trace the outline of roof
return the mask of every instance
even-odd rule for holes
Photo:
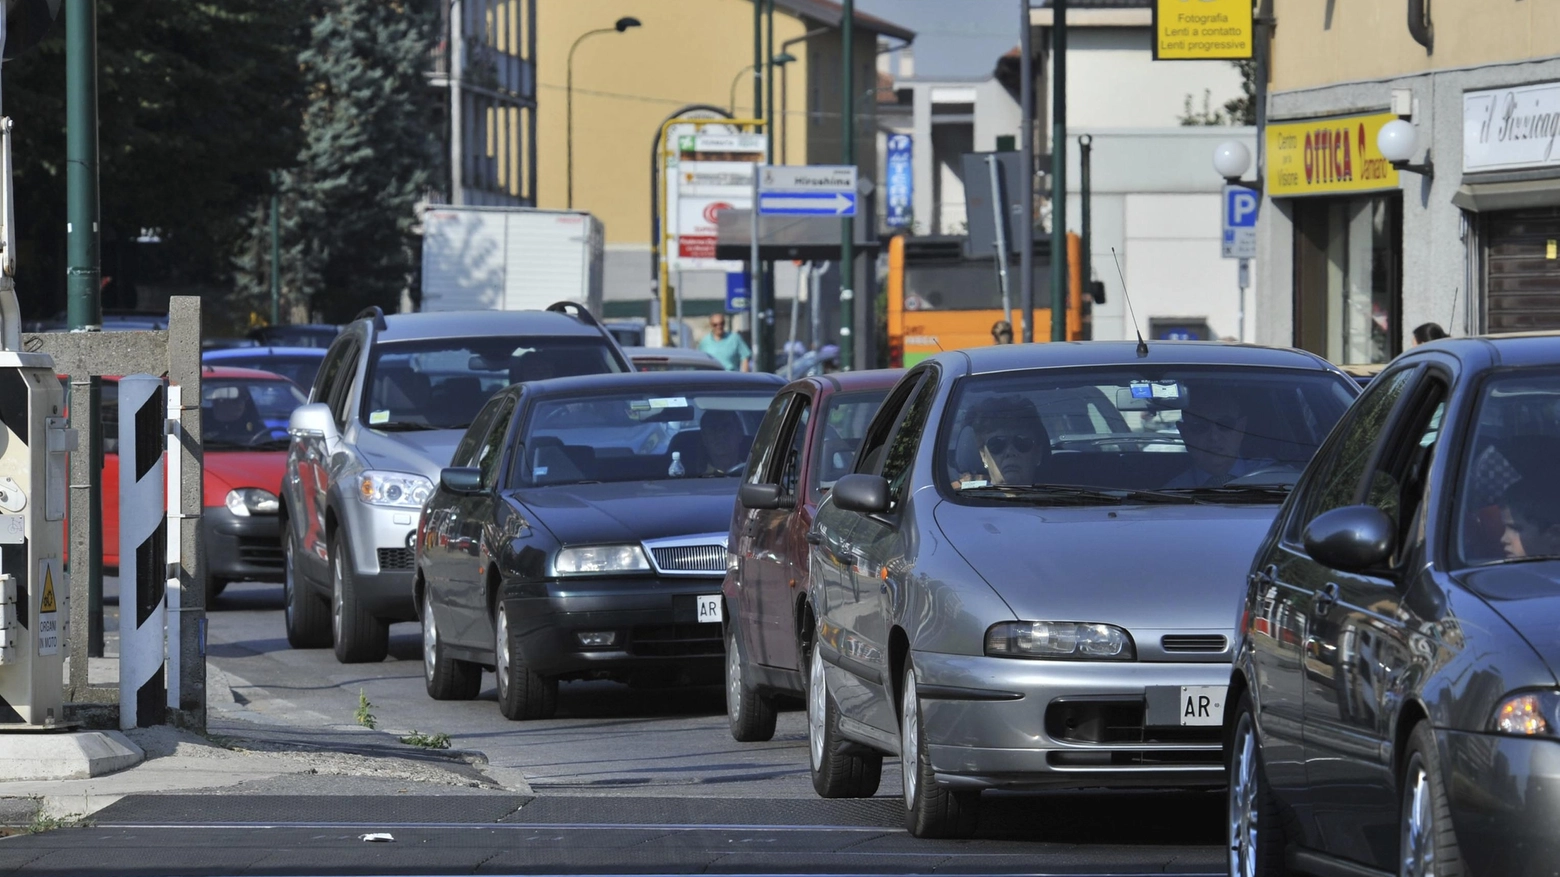
[[[1139,357],[1137,341],[1083,341],[983,346],[938,354],[932,360],[947,361],[960,357],[966,358],[973,374],[1048,367],[1056,368],[1145,364],[1162,365],[1240,365],[1258,367],[1325,370],[1337,373],[1337,368],[1318,355],[1296,349],[1216,342],[1155,341],[1148,344],[1148,356]]]
[[[1560,332],[1530,332],[1443,339],[1416,346],[1409,353],[1444,351],[1475,366],[1486,364],[1490,367],[1517,366],[1521,367],[1560,366]]]
[[[252,346],[248,347],[218,348],[202,351],[202,361],[218,361],[227,359],[242,358],[294,356],[318,359],[323,359],[327,352],[327,348],[309,347]]]
[[[843,17],[843,6],[833,0],[774,0],[775,6],[834,28],[840,27]],[[857,10],[853,16],[855,26],[864,30],[900,39],[909,42],[914,40],[915,32],[886,20]]]
[[[385,315],[385,328],[377,337],[377,342],[458,337],[491,337],[537,335],[560,337],[598,338],[603,337],[601,330],[574,317],[551,311],[521,310],[517,311],[460,311]]]
[[[251,379],[289,381],[285,376],[258,369],[205,365],[202,369],[202,377],[216,379]]]
[[[761,390],[777,393],[785,380],[774,374],[715,371],[676,371],[672,372],[632,372],[556,378],[529,382],[522,385],[526,393],[534,397],[548,398],[591,395],[614,392],[637,391],[645,393],[684,394],[701,391]]]

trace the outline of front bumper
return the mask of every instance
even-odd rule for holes
[[[507,584],[504,594],[511,630],[516,636],[519,653],[532,670],[546,677],[630,679],[636,675],[686,671],[693,681],[717,682],[721,677],[724,645],[722,624],[697,621],[695,597],[721,595],[720,576],[682,577],[645,575],[630,577],[587,577]],[[577,633],[608,631],[617,634],[613,646],[581,646]]]
[[[350,499],[339,506],[343,515],[339,525],[344,528],[344,535],[349,540],[356,590],[368,611],[387,622],[414,621],[418,619],[414,595],[415,569],[415,540],[418,513],[413,510],[373,506]]]
[[[1560,858],[1560,837],[1554,829],[1560,822],[1560,741],[1544,738],[1531,738],[1452,731],[1436,731],[1455,834],[1469,874],[1552,875]]]
[[[915,652],[913,656],[921,698],[922,726],[939,783],[955,787],[1023,789],[1099,787],[1213,787],[1226,782],[1222,756],[1222,707],[1214,725],[1168,725],[1159,706],[1150,711],[1149,702],[1184,686],[1228,686],[1230,668],[1228,663],[1164,663],[1025,660]]]
[[[208,506],[203,509],[201,525],[209,576],[215,579],[280,581],[283,575],[283,557],[280,540],[279,520],[276,515],[255,515],[242,517],[235,515],[225,506]]]

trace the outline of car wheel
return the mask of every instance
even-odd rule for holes
[[[1422,721],[1411,732],[1401,790],[1399,874],[1403,877],[1460,877],[1465,871],[1451,820],[1449,804],[1437,749],[1429,724]]]
[[[368,612],[363,605],[357,590],[353,565],[347,550],[346,538],[338,531],[330,539],[330,559],[333,582],[332,628],[336,658],[342,663],[365,663],[382,661],[388,655],[388,625]]]
[[[913,664],[907,661],[903,677],[900,717],[900,730],[902,782],[906,811],[906,828],[914,836],[924,838],[967,838],[973,835],[976,828],[980,794],[978,790],[953,790],[939,785],[930,762],[929,748],[924,731]]]
[[[842,739],[838,729],[838,710],[828,692],[821,650],[815,647],[810,657],[807,699],[807,718],[811,775],[816,794],[826,798],[848,798],[871,797],[877,790],[881,780],[882,755]]]
[[[558,680],[542,677],[526,666],[517,646],[516,639],[509,625],[507,608],[501,598],[496,611],[495,628],[495,668],[500,709],[504,716],[512,720],[550,719],[556,712],[558,687]]]
[[[331,645],[331,621],[326,602],[313,593],[309,583],[297,572],[296,538],[289,529],[283,535],[284,567],[284,618],[288,642],[292,648],[323,648]]]
[[[1267,786],[1255,724],[1253,707],[1249,694],[1244,694],[1238,703],[1234,728],[1229,748],[1227,848],[1229,859],[1229,874],[1233,877],[1260,877],[1285,873],[1285,840],[1276,805]]]
[[[734,620],[727,628],[725,685],[728,720],[731,735],[737,742],[759,742],[771,740],[775,733],[777,717],[776,709],[771,699],[759,693],[746,677],[746,657],[737,624]]]
[[[430,697],[436,700],[472,700],[480,692],[481,666],[466,661],[450,658],[445,655],[433,611],[431,588],[425,586],[422,619],[423,657],[426,689]]]

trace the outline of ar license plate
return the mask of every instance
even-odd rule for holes
[[[1185,726],[1217,726],[1223,724],[1224,704],[1227,693],[1227,686],[1180,686],[1180,725]]]
[[[721,595],[700,595],[695,598],[696,620],[700,623],[719,623],[723,621],[723,599]]]

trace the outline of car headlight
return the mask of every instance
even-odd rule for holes
[[[225,505],[229,512],[236,516],[245,517],[253,515],[276,515],[279,510],[279,501],[277,496],[269,491],[258,488],[240,488],[229,491],[225,498]]]
[[[1498,733],[1520,736],[1560,736],[1560,691],[1536,691],[1523,693],[1509,696],[1498,705],[1493,720],[1494,730]]]
[[[360,475],[358,499],[368,505],[420,509],[433,491],[433,483],[425,477],[406,473],[367,471]]]
[[[1135,651],[1131,637],[1124,629],[1108,624],[1090,623],[1026,621],[1000,622],[988,629],[985,638],[985,655],[996,657],[1101,660],[1135,660]]]
[[[647,571],[651,568],[641,548],[637,545],[604,545],[567,548],[560,550],[554,560],[554,570],[556,575],[581,575],[622,572]]]

